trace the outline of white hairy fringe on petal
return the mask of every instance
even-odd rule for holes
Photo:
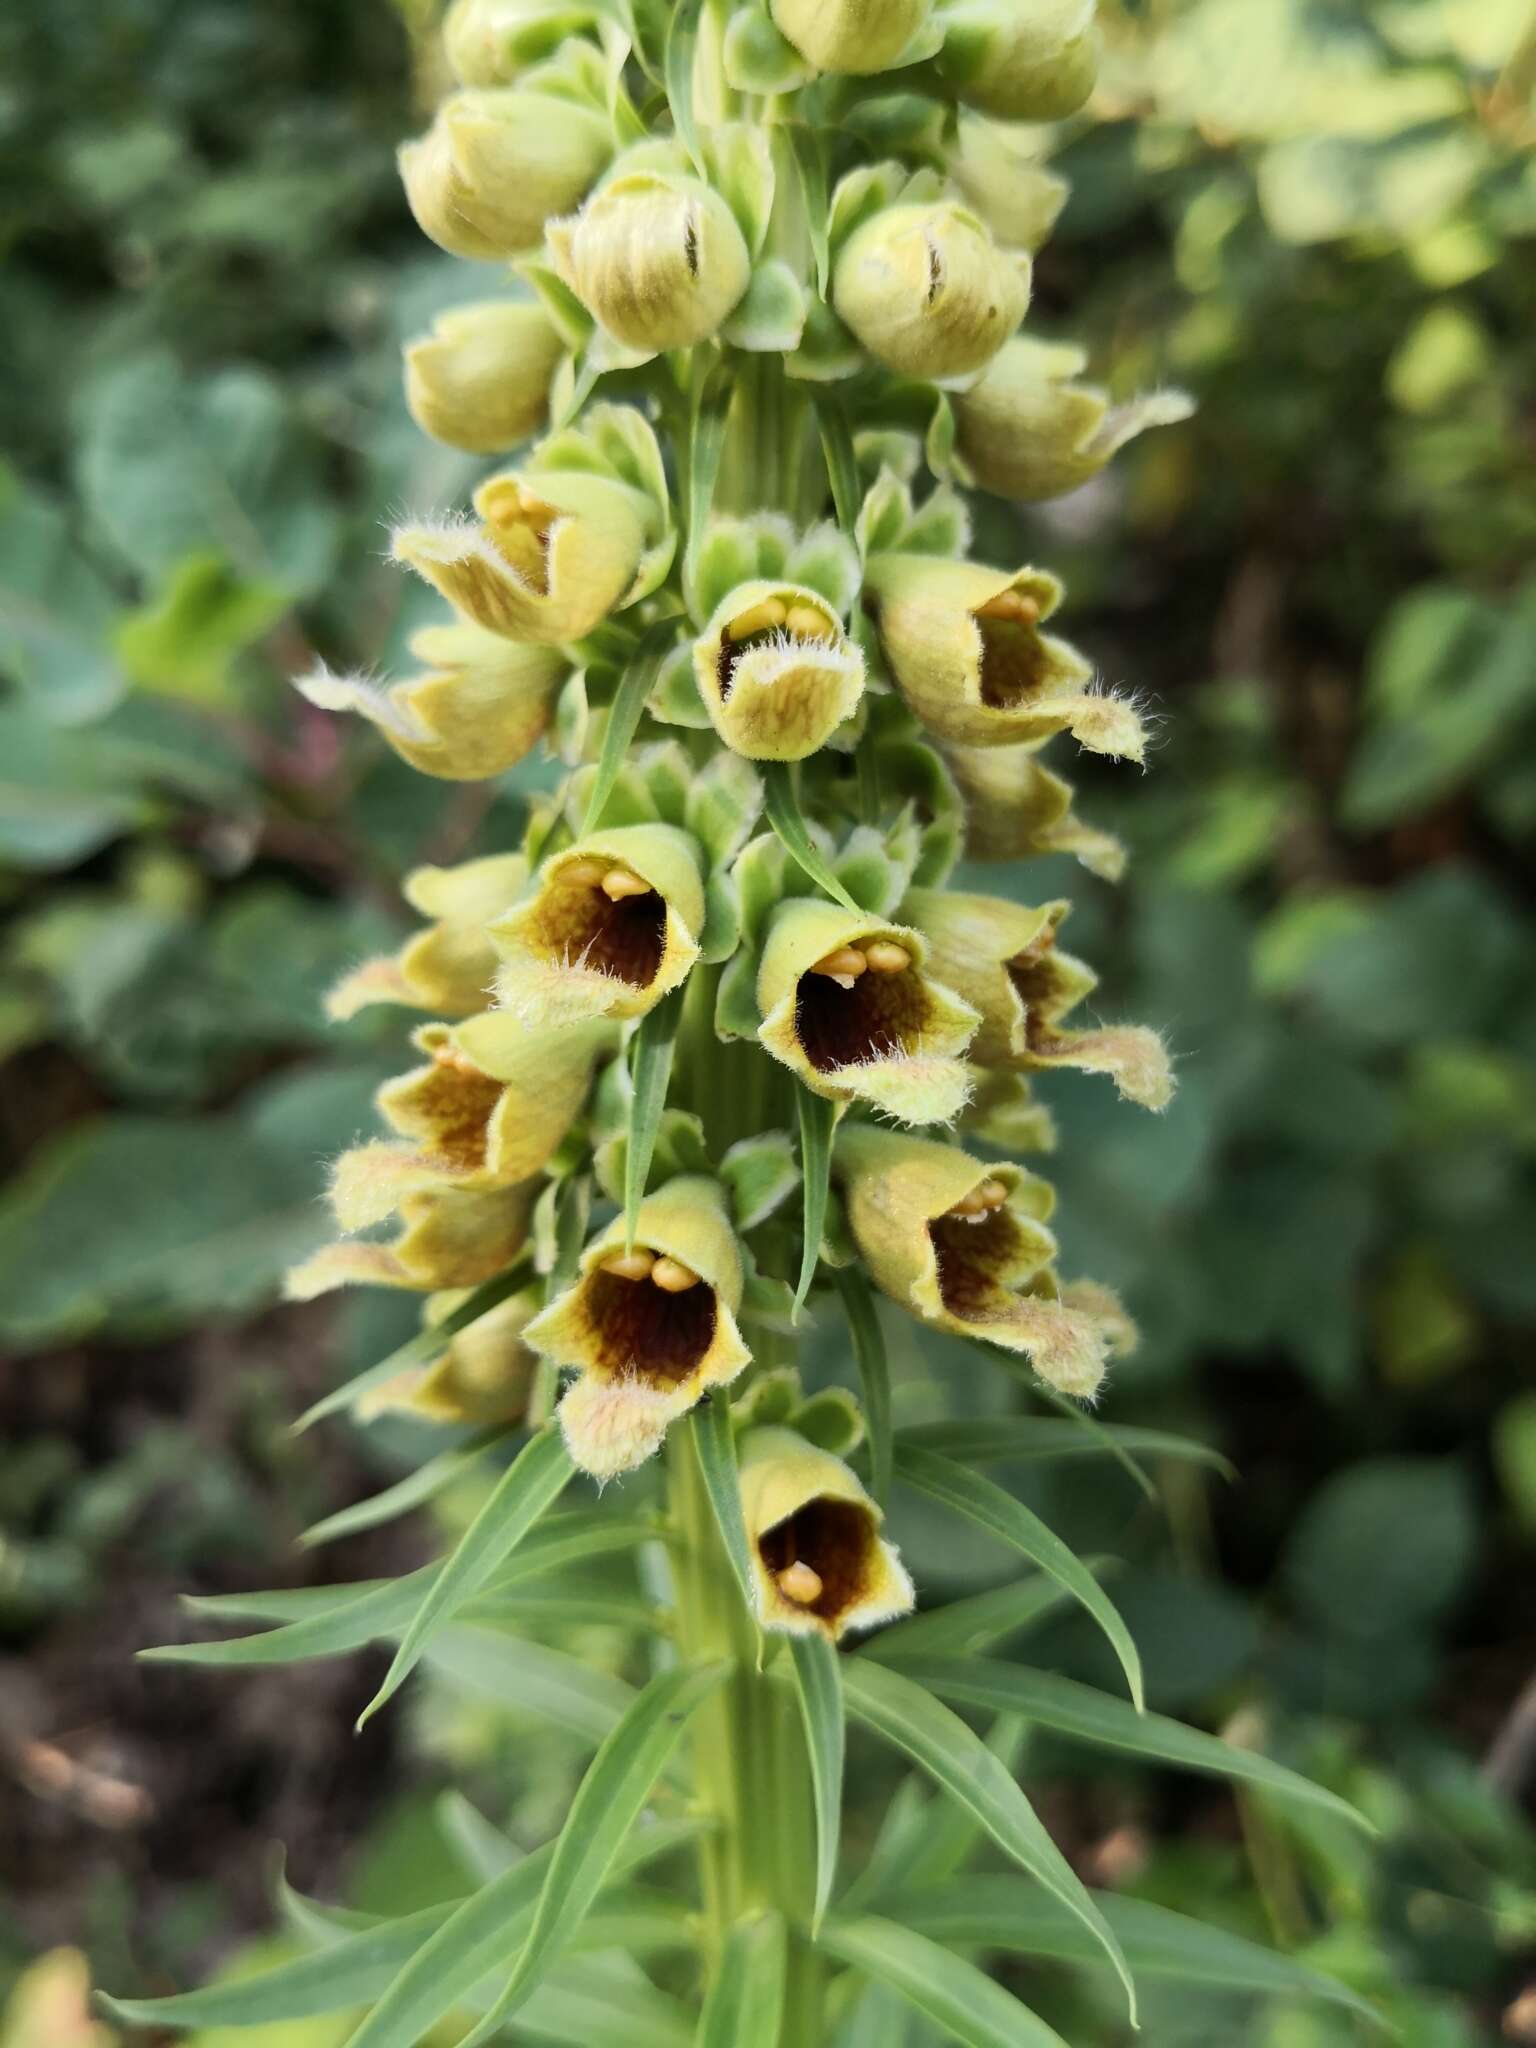
[[[609,1013],[616,1000],[632,993],[631,985],[618,975],[589,963],[590,944],[574,954],[568,948],[559,959],[540,959],[530,953],[502,966],[495,983],[497,1008],[530,1025],[556,1026],[599,1018]]]
[[[362,673],[337,674],[321,663],[305,675],[293,679],[293,685],[314,707],[331,712],[356,712],[384,729],[418,745],[430,744],[436,736],[395,693],[393,687]]]

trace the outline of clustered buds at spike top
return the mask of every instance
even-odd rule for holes
[[[443,24],[443,48],[453,75],[465,86],[485,87],[510,84],[532,65],[552,55],[566,38],[592,26],[605,10],[598,4],[551,4],[551,0],[454,0]]]
[[[1062,588],[1055,577],[1029,568],[1011,575],[982,565],[922,555],[875,555],[866,566],[866,602],[874,611],[881,642],[897,684],[919,718],[941,739],[979,746],[1042,739],[1066,729],[1088,750],[1141,760],[1146,739],[1134,707],[1092,688],[1092,666],[1065,641],[1038,630],[1060,603]]]
[[[868,1629],[912,1611],[915,1590],[894,1546],[880,1536],[883,1515],[848,1464],[809,1443],[791,1427],[748,1428],[738,1446],[741,1502],[749,1542],[757,1616],[767,1630],[792,1634],[820,1634],[835,1643],[850,1631]]]
[[[718,1182],[703,1176],[675,1177],[639,1205],[632,1246],[619,1217],[582,1253],[577,1280],[528,1326],[524,1338],[542,1357],[579,1374],[560,1402],[559,1417],[572,1457],[581,1468],[602,1479],[634,1468],[655,1453],[668,1426],[712,1388],[729,1384],[751,1361],[736,1321],[745,1283],[741,1254]]]
[[[929,1324],[1024,1354],[1040,1377],[1063,1392],[1088,1398],[1099,1386],[1112,1338],[1099,1317],[1062,1304],[1053,1270],[1057,1242],[1044,1224],[1054,1201],[1047,1185],[1016,1166],[990,1166],[949,1145],[848,1122],[835,1139],[834,1170],[844,1194],[849,1225],[868,1272],[882,1291]]]
[[[951,201],[897,205],[879,213],[855,230],[839,252],[833,272],[833,303],[840,318],[872,356],[887,367],[908,377],[945,381],[966,377],[982,370],[1019,325],[1029,300],[1029,261],[1023,252],[1000,250],[977,215]]]
[[[944,757],[966,804],[966,850],[972,860],[1013,860],[1055,853],[1072,855],[1094,874],[1111,883],[1122,879],[1127,856],[1121,841],[1088,825],[1076,815],[1072,787],[1038,761],[1039,741],[985,748],[951,744]]]
[[[999,898],[947,890],[911,891],[902,910],[927,938],[933,970],[978,1011],[981,1020],[970,1051],[981,1065],[1038,1068],[1066,1065],[1109,1075],[1126,1098],[1158,1111],[1171,1100],[1172,1086],[1167,1053],[1157,1033],[1134,1025],[1064,1032],[1058,1022],[1097,985],[1097,978],[1082,962],[1057,950],[1056,933],[1070,907],[1063,900],[1032,908]]]
[[[423,628],[411,637],[411,650],[426,666],[421,674],[384,687],[366,677],[338,676],[321,667],[295,680],[306,699],[325,710],[357,712],[376,726],[397,754],[422,773],[455,780],[480,780],[500,773],[524,757],[548,728],[556,695],[570,668],[556,648],[517,643],[466,619]]]
[[[942,70],[961,100],[1007,120],[1058,121],[1078,111],[1091,95],[1096,78],[1098,54],[1094,0],[962,0],[946,12]]]
[[[449,1337],[440,1356],[368,1390],[356,1404],[355,1414],[364,1422],[384,1413],[403,1412],[428,1421],[459,1425],[509,1424],[524,1419],[539,1361],[524,1339],[524,1331],[542,1304],[542,1290],[529,1286],[507,1298]],[[424,1305],[423,1324],[429,1328],[455,1311],[469,1297],[460,1289],[433,1294]]]
[[[976,1010],[927,974],[928,943],[914,930],[817,899],[784,900],[775,910],[760,963],[757,986],[761,1043],[817,1094],[841,1104],[859,1099],[908,1124],[948,1123],[959,1113],[970,1093],[974,1073],[963,1055],[979,1022]]]
[[[453,523],[403,526],[394,534],[394,552],[483,630],[548,647],[582,638],[618,604],[632,585],[645,548],[650,509],[640,492],[612,478],[573,471],[540,472],[529,476],[510,471],[491,476],[473,495],[480,526]]]
[[[403,1195],[397,1205],[402,1227],[394,1241],[350,1240],[326,1246],[289,1271],[284,1280],[287,1298],[306,1301],[344,1285],[374,1285],[421,1292],[477,1286],[505,1269],[524,1247],[538,1184],[532,1179],[512,1186],[481,1191],[429,1188]]]
[[[489,927],[503,963],[496,983],[499,1000],[513,1015],[547,1025],[598,1017],[628,1018],[642,1016],[684,980],[697,958],[704,915],[704,889],[697,846],[686,832],[656,823],[589,834],[543,864],[531,892]]]
[[[490,1006],[497,959],[486,927],[491,919],[520,895],[529,877],[526,856],[514,853],[493,855],[451,868],[423,867],[407,875],[402,886],[406,901],[423,915],[435,919],[393,955],[370,960],[344,977],[328,994],[325,1007],[332,1019],[345,1020],[374,1003],[395,1003],[451,1017],[470,1016]]]
[[[623,346],[649,353],[691,346],[712,336],[743,297],[750,277],[751,260],[743,234],[725,200],[700,180],[679,174],[639,170],[617,174],[601,186],[574,218],[549,222],[548,245],[559,274],[601,327]]]
[[[529,302],[491,301],[451,309],[438,317],[430,334],[408,344],[404,356],[407,404],[416,423],[433,438],[473,454],[497,454],[518,446],[546,422],[550,388],[565,345],[541,306]]]
[[[870,75],[890,68],[900,57],[928,16],[929,0],[769,0],[774,25],[807,63],[822,71],[856,75]]]
[[[1017,336],[995,357],[980,380],[955,399],[956,445],[975,482],[996,494],[1024,502],[1044,501],[1074,490],[1099,473],[1125,444],[1148,428],[1175,423],[1189,416],[1192,403],[1184,393],[1172,390],[1149,394],[1116,407],[1102,388],[1074,381],[1087,360],[1080,349]]]
[[[548,220],[577,204],[607,163],[613,146],[609,125],[598,113],[562,96],[519,89],[463,91],[442,104],[427,135],[400,148],[399,165],[412,212],[424,232],[449,254],[485,261],[501,261],[538,246]]]
[[[734,751],[752,760],[798,761],[816,752],[857,708],[866,682],[863,656],[844,631],[841,620],[823,595],[801,585],[758,579],[738,586],[722,600],[694,646],[694,665],[703,701],[717,734]]]

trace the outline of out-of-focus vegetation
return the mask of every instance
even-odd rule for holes
[[[1082,809],[1130,843],[1131,878],[1114,892],[1072,873],[1074,951],[1128,966],[1103,1006],[1163,1023],[1181,1055],[1181,1096],[1164,1120],[1120,1117],[1092,1086],[1052,1085],[1070,1263],[1122,1286],[1147,1335],[1109,1395],[1114,1417],[1195,1428],[1234,1458],[1234,1487],[1168,1472],[1164,1509],[1066,1464],[1035,1491],[1070,1542],[1121,1556],[1115,1591],[1147,1659],[1152,1705],[1269,1740],[1372,1812],[1377,1849],[1136,1770],[1090,1780],[1040,1742],[1029,1772],[1063,1841],[1093,1878],[1277,1942],[1352,1982],[1419,2048],[1535,2039],[1536,1848],[1521,1815],[1536,1794],[1536,901],[1536,104],[1536,23],[1528,0],[1127,0],[1104,11],[1111,52],[1095,115],[1057,151],[1074,196],[1038,267],[1034,331],[1081,336],[1116,388],[1180,382],[1202,409],[1070,501],[986,537],[999,557],[1036,556],[1067,576],[1072,630],[1114,680],[1142,686],[1175,730],[1148,774],[1084,767]],[[0,1342],[0,1815],[0,1973],[69,1941],[121,1990],[185,1983],[263,1922],[268,1840],[288,1838],[299,1883],[399,1913],[457,1886],[426,1798],[455,1773],[530,1842],[549,1830],[574,1760],[565,1734],[435,1680],[398,1736],[349,1733],[367,1681],[329,1664],[241,1678],[132,1669],[132,1648],[176,1631],[172,1593],[392,1572],[415,1558],[409,1524],[294,1557],[294,1533],[393,1468],[387,1425],[343,1443],[285,1434],[304,1402],[409,1331],[399,1303],[273,1310],[280,1270],[321,1239],[320,1164],[365,1125],[370,1088],[399,1061],[404,1022],[322,1023],[324,986],[396,929],[403,870],[509,841],[537,766],[486,792],[433,786],[307,709],[283,683],[314,646],[337,664],[389,667],[419,614],[378,553],[386,513],[460,499],[470,465],[427,444],[404,417],[395,352],[463,281],[409,231],[390,150],[414,119],[410,24],[377,0],[61,0],[0,23],[0,232],[8,273],[0,404],[0,869],[10,918],[0,962]],[[1145,2039],[1317,2048],[1365,2038],[1349,2014],[1149,1988]],[[905,1420],[939,1412],[934,1363],[891,1327]],[[0,2043],[32,2048],[27,2001],[75,1981],[65,1963],[18,1989]],[[925,1528],[923,1554],[950,1542],[948,1592],[988,1583],[989,1555]],[[1053,2015],[1074,2043],[1121,2039],[1108,2003]],[[1093,1675],[1095,1646],[1053,1622],[1052,1655]],[[1033,901],[1067,881],[1045,861],[1008,877]],[[330,2048],[331,2021],[262,2048]]]

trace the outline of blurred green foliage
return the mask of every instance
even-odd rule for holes
[[[1163,1473],[1167,1514],[1069,1464],[1026,1490],[1076,1548],[1122,1555],[1115,1594],[1145,1653],[1152,1703],[1207,1722],[1262,1723],[1277,1751],[1365,1806],[1383,1831],[1378,1851],[1131,1770],[1111,1781],[1039,1743],[1031,1780],[1060,1786],[1060,1826],[1105,1880],[1304,1954],[1376,1999],[1410,2048],[1473,2048],[1518,1994],[1536,1939],[1536,1849],[1478,1759],[1529,1800],[1536,1761],[1500,1740],[1536,1659],[1536,1394],[1536,902],[1536,488],[1536,21],[1527,0],[1129,0],[1103,7],[1110,53],[1095,119],[1058,152],[1074,196],[1037,269],[1035,331],[1080,336],[1117,390],[1177,380],[1202,409],[1057,509],[988,516],[991,550],[1063,570],[1076,637],[1168,719],[1149,775],[1082,765],[1083,810],[1132,846],[1131,879],[1114,893],[1050,862],[1007,873],[1025,898],[1073,894],[1072,948],[1106,967],[1103,1008],[1163,1024],[1180,1056],[1181,1096],[1161,1121],[1121,1116],[1093,1083],[1051,1086],[1069,1263],[1123,1288],[1147,1335],[1110,1394],[1115,1418],[1195,1428],[1234,1456],[1236,1488]],[[0,1331],[29,1390],[76,1346],[105,1405],[118,1351],[228,1330],[222,1370],[256,1370],[274,1327],[337,1373],[388,1350],[409,1315],[385,1301],[266,1316],[281,1269],[321,1239],[320,1164],[366,1124],[368,1091],[399,1059],[404,1023],[322,1024],[323,987],[402,925],[394,894],[404,868],[509,842],[536,765],[482,795],[432,786],[308,710],[283,682],[315,647],[337,664],[388,667],[418,613],[377,550],[390,511],[455,502],[472,468],[416,434],[397,395],[397,345],[464,283],[408,230],[390,151],[415,118],[411,36],[381,0],[65,0],[0,22],[0,232],[9,276],[0,411],[0,881],[10,916],[0,961]],[[293,1473],[219,1449],[197,1510],[146,1538],[185,1447],[173,1419],[72,1438],[0,1391],[0,1638],[37,1654],[126,1571],[168,1570],[222,1587],[282,1544],[253,1526]],[[549,1827],[571,1762],[564,1734],[436,1682],[417,1709],[403,1805],[381,1813],[352,1896],[399,1911],[454,1884],[415,1784],[462,1774],[530,1840]],[[1348,2015],[1152,1992],[1146,2039],[1320,2048],[1364,2038]],[[891,1326],[903,1421],[940,1413],[943,1352]],[[924,1520],[920,1542],[951,1594],[988,1582],[989,1554]],[[1056,2020],[1074,2041],[1118,2042],[1114,2008],[1062,1983]],[[138,1904],[137,1955],[176,1968],[218,1936],[148,1931]],[[1078,1623],[1048,1621],[1051,1656],[1094,1676],[1099,1652]]]

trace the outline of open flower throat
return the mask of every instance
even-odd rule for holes
[[[559,870],[543,891],[528,937],[547,959],[607,975],[637,989],[648,987],[660,968],[666,944],[666,905],[659,892],[621,866],[595,859],[570,864]]]
[[[1036,629],[1042,614],[1039,602],[1029,594],[1008,590],[973,613],[979,640],[979,684],[982,703],[990,708],[1007,709],[1023,704],[1040,695],[1050,678],[1050,657]]]
[[[715,1338],[718,1312],[714,1290],[689,1276],[693,1284],[674,1292],[650,1275],[629,1277],[600,1267],[585,1282],[583,1308],[592,1332],[591,1366],[594,1370],[616,1376],[633,1376],[656,1388],[668,1389],[687,1381],[698,1369]],[[655,1256],[641,1251],[636,1264]],[[657,1260],[658,1268],[677,1263]]]
[[[796,992],[795,1029],[808,1060],[819,1072],[828,1073],[876,1059],[890,1058],[915,1049],[928,1018],[929,1004],[926,988],[906,949],[888,938],[858,940],[835,950],[799,979]]]
[[[872,1559],[874,1526],[870,1510],[860,1502],[817,1497],[758,1537],[758,1554],[784,1599],[831,1626],[869,1597],[873,1587]]]
[[[1040,1257],[1017,1218],[1001,1203],[977,1215],[949,1212],[928,1223],[928,1234],[933,1248],[940,1299],[945,1310],[961,1322],[978,1323],[1007,1317],[1015,1302],[1005,1282]]]

